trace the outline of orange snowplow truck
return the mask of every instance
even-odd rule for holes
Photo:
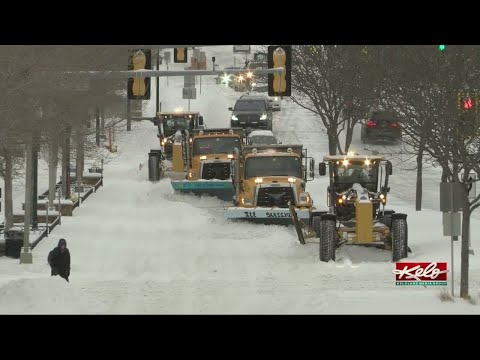
[[[244,146],[242,150],[236,150],[233,171],[233,184],[235,189],[234,206],[226,208],[224,214],[227,219],[243,219],[271,223],[280,223],[284,222],[291,223],[291,215],[289,205],[292,205],[299,219],[306,220],[310,223],[315,210],[311,196],[306,190],[306,182],[314,179],[314,159],[307,156],[307,152],[302,145],[256,145],[254,146]],[[307,178],[307,162],[310,158],[310,178]]]
[[[241,128],[223,128],[221,129],[215,129],[193,130],[192,133],[186,136],[182,145],[183,150],[183,162],[186,172],[184,180],[172,180],[172,186],[175,191],[193,193],[197,195],[206,194],[212,195],[227,200],[231,200],[234,194],[231,176],[231,165],[235,148],[241,148],[245,139],[244,130]]]

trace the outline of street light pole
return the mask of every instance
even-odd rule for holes
[[[38,200],[38,157],[39,139],[36,135],[34,138],[35,139],[32,148],[32,165],[33,169],[32,174],[33,180],[32,195],[32,219],[31,217],[32,225],[32,229],[38,229],[38,223],[37,219],[38,213],[38,204],[37,206]]]
[[[20,257],[20,264],[32,264],[33,262],[29,238],[30,234],[30,229],[32,214],[32,205],[33,171],[33,147],[32,142],[26,143],[26,169],[25,200],[24,223],[23,246],[21,250]]]
[[[159,109],[159,78],[157,75],[156,80],[156,109],[155,118],[160,110]],[[160,60],[160,50],[158,50],[157,53],[157,59],[156,66],[156,70],[159,70]]]

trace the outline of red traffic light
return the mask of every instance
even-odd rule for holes
[[[462,99],[462,101],[463,109],[466,110],[472,109],[474,106],[474,100],[471,98],[465,98],[467,99]]]

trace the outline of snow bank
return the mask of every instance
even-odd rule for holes
[[[61,199],[60,202],[61,205],[73,205],[73,202],[71,200],[67,199]],[[48,199],[40,199],[36,202],[39,203],[44,204],[48,203]],[[57,205],[59,201],[58,202],[58,198],[54,200],[54,204]]]
[[[37,215],[40,216],[46,216],[47,214],[46,210],[37,210]],[[13,213],[14,217],[15,215],[17,216],[24,215],[25,213],[25,211],[14,211]],[[48,211],[48,215],[51,216],[49,215],[55,216],[53,215],[57,215],[60,213],[57,211]]]
[[[102,176],[102,174],[100,173],[96,173],[84,172],[82,176],[86,178],[99,178],[99,180]]]
[[[93,297],[88,295],[87,290],[73,283],[68,283],[60,277],[48,277],[46,276],[40,279],[23,279],[10,281],[4,286],[0,288],[0,314],[94,314],[107,311],[108,307],[104,305]]]

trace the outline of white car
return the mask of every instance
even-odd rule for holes
[[[279,144],[276,138],[273,133],[269,130],[254,130],[248,135],[247,139],[247,143],[250,145],[266,145]]]
[[[278,97],[270,97],[269,100],[270,105],[272,106],[272,110],[275,111],[280,111],[281,109],[281,99]]]

